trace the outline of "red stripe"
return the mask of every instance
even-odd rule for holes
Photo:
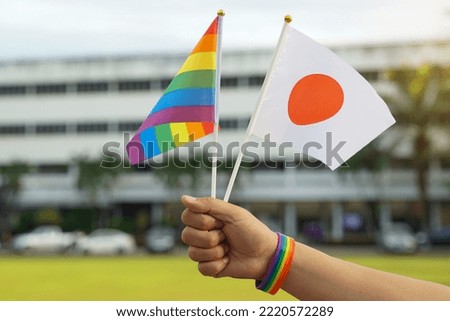
[[[213,132],[214,130],[214,122],[202,122],[205,135],[207,135]]]
[[[205,35],[208,34],[217,34],[218,26],[218,17],[216,17],[207,30],[206,29]]]

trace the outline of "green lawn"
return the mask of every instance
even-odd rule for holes
[[[291,296],[281,291],[275,296],[271,296],[254,289],[253,280],[237,280],[228,278],[216,279],[203,277],[196,269],[196,264],[185,257],[175,256],[121,257],[14,257],[0,257],[0,300],[116,300],[120,301],[131,300],[293,300]],[[344,258],[350,261],[379,269],[437,282],[450,286],[450,256],[442,257],[402,256],[378,256]]]

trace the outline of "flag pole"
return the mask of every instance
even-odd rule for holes
[[[256,107],[249,124],[247,128],[246,136],[243,143],[242,143],[229,181],[223,201],[228,202],[240,167],[243,157],[242,146],[248,142],[249,142],[251,136],[257,119],[260,111],[261,107],[262,98],[266,96],[267,89],[270,82],[270,77],[275,65],[278,60],[282,45],[284,44],[285,37],[288,24],[292,21],[292,17],[289,14],[284,17],[285,22],[278,41],[274,56],[273,57],[267,74],[263,83]]]
[[[211,174],[211,197],[216,199],[217,173],[217,151],[219,123],[219,97],[220,91],[221,69],[221,58],[222,36],[222,19],[225,14],[223,10],[218,10],[217,14],[218,16],[218,32],[216,52],[216,72],[215,95],[215,115],[213,137],[213,146],[214,150],[212,155]]]

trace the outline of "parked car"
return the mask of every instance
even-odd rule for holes
[[[448,226],[432,231],[430,234],[430,239],[433,244],[450,244],[450,226]]]
[[[378,245],[385,251],[395,253],[413,253],[417,251],[418,247],[417,240],[413,233],[411,228],[408,224],[402,223],[392,223],[392,224],[382,229],[378,237]]]
[[[124,254],[129,254],[136,251],[136,246],[135,239],[130,235],[117,229],[97,229],[90,234],[78,240],[75,246],[75,250],[87,255],[96,254],[117,255]]]
[[[12,246],[13,250],[18,252],[33,251],[56,252],[61,252],[69,249],[73,247],[77,239],[80,235],[76,232],[64,233],[59,226],[51,225],[46,225],[35,228],[32,232],[18,235],[13,239]]]
[[[176,232],[174,228],[161,226],[155,226],[148,230],[146,237],[146,247],[149,251],[154,252],[160,253],[164,252],[168,252],[174,248],[176,241]]]

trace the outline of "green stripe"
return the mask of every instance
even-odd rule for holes
[[[164,94],[178,89],[189,88],[215,88],[215,74],[216,74],[215,70],[199,70],[195,71],[191,71],[182,73],[176,76],[171,82],[167,88],[164,92]]]
[[[161,152],[162,153],[166,152],[176,147],[174,143],[170,127],[170,124],[161,124],[163,125],[156,126],[155,129],[158,145]]]

